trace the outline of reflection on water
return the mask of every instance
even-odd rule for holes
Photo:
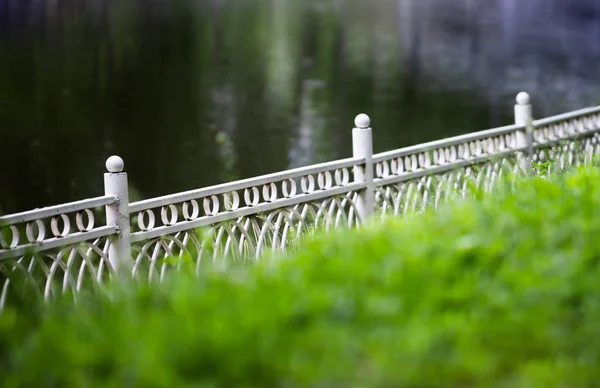
[[[600,57],[600,2],[580,0],[491,0],[483,2],[468,0],[130,0],[110,1],[0,0],[0,145],[4,159],[0,187],[0,211],[10,212],[102,194],[103,160],[112,153],[124,157],[135,197],[149,197],[351,155],[351,127],[355,114],[365,112],[372,116],[376,152],[511,122],[512,97],[523,88],[533,95],[537,115],[573,109],[597,100],[597,62]]]

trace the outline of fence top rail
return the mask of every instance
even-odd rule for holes
[[[395,158],[433,150],[448,147],[499,136],[513,133],[526,127],[523,125],[513,125],[515,124],[476,132],[447,138],[419,144],[398,149],[375,154],[373,156],[373,162],[376,163]]]
[[[547,125],[566,120],[568,120],[582,116],[595,113],[600,113],[600,106],[595,106],[577,110],[548,117],[536,120],[532,123],[534,127],[538,127]]]
[[[338,169],[350,168],[365,163],[365,158],[347,158],[283,171],[246,179],[216,185],[153,198],[145,200],[134,202],[129,205],[129,212],[134,213],[171,204],[178,203],[225,193],[287,180]]]
[[[90,209],[102,206],[111,205],[117,202],[117,198],[111,195],[107,195],[56,205],[8,215],[0,217],[0,226],[6,226],[13,225],[64,214],[76,212],[83,210]]]

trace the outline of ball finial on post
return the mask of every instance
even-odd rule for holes
[[[370,119],[368,115],[364,114],[360,113],[362,114],[357,115],[354,122],[356,127],[359,128],[364,129],[369,128],[370,124]]]
[[[116,155],[114,155],[109,157],[106,161],[105,165],[108,172],[113,173],[119,173],[123,171],[124,167],[124,162],[122,158]]]
[[[530,97],[528,93],[524,92],[521,92],[517,94],[516,99],[517,104],[522,105],[529,105],[530,103]]]

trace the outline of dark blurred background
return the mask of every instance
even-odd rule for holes
[[[526,89],[532,96],[536,118],[588,106],[600,100],[597,83],[600,72],[600,1],[586,0],[87,0],[0,0],[0,150],[3,158],[0,179],[0,213],[13,212],[103,194],[104,159],[115,153],[124,158],[134,200],[203,186],[351,155],[351,131],[355,114],[365,112],[372,117],[375,151],[383,151],[426,141],[512,123],[512,109],[515,93]]]

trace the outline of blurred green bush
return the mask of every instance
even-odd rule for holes
[[[76,306],[68,300],[56,300],[40,310],[8,310],[0,316],[0,385],[9,387],[594,387],[600,380],[600,243],[600,170],[587,168],[546,179],[538,178],[517,181],[511,189],[499,187],[492,195],[452,204],[440,209],[378,225],[374,223],[359,230],[334,232],[307,241],[298,252],[282,257],[269,257],[254,264],[204,272],[198,279],[185,272],[172,273],[162,285],[136,285],[125,282],[113,283],[110,296],[83,295]]]

